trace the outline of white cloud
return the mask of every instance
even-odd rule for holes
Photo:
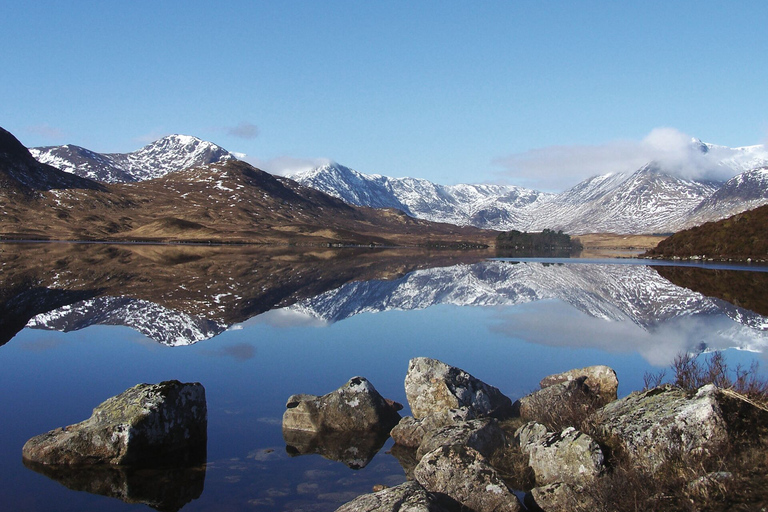
[[[60,140],[66,135],[60,128],[52,126],[46,123],[25,127],[25,132],[32,134],[48,139],[55,140]]]
[[[510,155],[497,159],[493,162],[504,169],[501,173],[512,183],[532,188],[553,191],[562,190],[592,176],[614,172],[632,172],[652,161],[659,162],[667,171],[685,178],[710,179],[727,179],[736,173],[728,168],[717,164],[728,148],[714,149],[707,153],[702,152],[692,141],[692,137],[673,128],[654,128],[643,140],[616,140],[598,145],[550,146]]]
[[[269,159],[262,159],[245,155],[243,160],[260,169],[275,175],[290,176],[302,171],[310,170],[317,167],[331,163],[331,160],[324,158],[300,158],[288,156],[282,156]]]

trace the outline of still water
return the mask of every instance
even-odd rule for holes
[[[182,510],[187,511],[331,510],[378,484],[395,485],[406,479],[388,441],[361,470],[345,466],[343,446],[305,443],[287,451],[280,424],[287,397],[295,393],[326,394],[358,375],[368,378],[382,395],[407,405],[403,385],[409,358],[429,356],[460,367],[500,389],[513,400],[537,388],[542,376],[577,367],[606,363],[618,372],[621,396],[642,387],[644,373],[662,370],[678,353],[725,350],[729,365],[763,363],[768,342],[768,323],[763,296],[768,273],[754,267],[647,266],[647,260],[514,260],[490,258],[486,253],[430,253],[395,251],[296,251],[230,247],[80,246],[68,244],[4,244],[2,253],[0,343],[0,432],[0,509],[24,511]],[[173,379],[204,384],[208,402],[208,462],[202,467],[163,472],[79,471],[39,473],[24,466],[20,448],[29,437],[86,419],[96,405],[138,383]]]

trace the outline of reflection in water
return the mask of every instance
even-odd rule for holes
[[[106,465],[73,467],[44,465],[24,460],[25,466],[58,482],[70,489],[119,499],[127,503],[142,503],[162,512],[176,512],[188,503],[200,497],[203,491],[206,473],[205,465],[191,467],[159,469],[143,469],[118,467]]]
[[[762,311],[767,273],[738,272],[622,264],[583,264],[484,260],[485,252],[372,251],[364,249],[304,251],[239,247],[121,246],[55,244],[12,244],[4,248],[1,299],[8,312],[3,323],[5,342],[22,326],[69,331],[95,324],[127,325],[166,345],[187,345],[235,328],[269,310],[263,321],[276,325],[311,324],[324,325],[367,312],[422,309],[439,304],[466,306],[520,306],[539,301],[556,301],[543,307],[559,321],[514,314],[515,309],[499,315],[498,331],[524,335],[531,341],[552,345],[593,346],[609,350],[637,350],[655,364],[665,364],[678,352],[732,347],[762,352],[768,344],[768,319],[742,306]],[[253,353],[233,353],[234,358],[252,357]],[[729,283],[738,287],[734,292],[724,287]],[[706,295],[689,288],[699,286]],[[728,302],[705,295],[723,296]],[[67,296],[75,302],[64,306]],[[663,276],[685,285],[680,287]]]
[[[340,462],[353,469],[363,469],[380,450],[389,437],[388,432],[331,432],[321,433],[287,429],[283,429],[283,436],[286,443],[286,452],[291,456],[318,454],[329,460]]]

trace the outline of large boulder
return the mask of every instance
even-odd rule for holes
[[[471,447],[457,446],[442,446],[424,456],[414,470],[415,479],[428,491],[446,495],[470,510],[477,512],[516,512],[522,509],[517,497],[507,486],[502,478],[483,456]]]
[[[373,493],[362,495],[338,508],[335,512],[445,512],[455,509],[453,507],[445,508],[438,497],[427,491],[417,482],[405,482],[405,483]]]
[[[465,371],[431,358],[419,357],[410,360],[405,382],[406,396],[414,418],[420,419],[436,412],[465,407],[470,408],[477,417],[486,416],[504,417],[511,412],[511,401],[496,388],[477,379]]]
[[[475,419],[474,411],[465,406],[457,409],[452,409],[437,411],[417,420],[411,416],[406,416],[391,430],[390,434],[393,439],[398,445],[415,448],[419,447],[425,435],[446,426],[469,420]]]
[[[401,417],[397,411],[403,409],[401,405],[383,398],[369,381],[363,377],[354,377],[343,386],[332,392],[322,396],[303,394],[293,395],[288,399],[282,421],[283,430],[298,430],[312,432],[351,431],[388,431],[399,422]]]
[[[479,419],[461,422],[443,427],[427,434],[423,439],[417,450],[417,458],[422,458],[425,454],[443,446],[468,446],[473,448],[488,459],[496,450],[504,447],[506,441],[504,432],[494,418],[483,418]]]
[[[94,409],[91,417],[81,423],[57,429],[30,439],[22,449],[24,459],[41,464],[63,464],[74,465],[107,463],[123,465],[144,464],[193,463],[205,461],[207,438],[207,407],[204,387],[199,383],[183,383],[174,380],[153,384],[139,384],[114,397],[110,398]]]
[[[521,447],[522,451],[529,454],[529,465],[533,469],[537,485],[541,486],[556,483],[565,483],[583,486],[593,482],[605,469],[603,452],[597,443],[589,436],[570,427],[559,433],[551,433]]]
[[[603,365],[598,365],[578,369],[574,369],[561,373],[548,376],[540,381],[540,387],[543,389],[553,385],[577,380],[584,378],[583,383],[591,393],[600,397],[604,405],[617,399],[618,387],[618,379],[615,371],[610,367]]]
[[[598,427],[601,442],[616,450],[623,451],[637,463],[651,470],[656,469],[671,456],[707,455],[717,451],[739,436],[753,436],[768,423],[768,412],[736,393],[709,385],[703,386],[694,394],[673,386],[666,385],[646,391],[633,393],[626,397],[611,403],[596,412],[590,420]]]

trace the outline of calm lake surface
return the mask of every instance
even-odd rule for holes
[[[391,440],[361,469],[349,469],[346,447],[316,439],[287,450],[280,423],[286,400],[293,393],[326,394],[358,375],[367,377],[382,395],[407,405],[403,383],[409,359],[426,355],[464,369],[515,399],[537,388],[541,377],[573,368],[605,363],[618,371],[620,397],[643,387],[643,374],[665,368],[678,353],[725,350],[728,365],[760,363],[764,375],[768,328],[764,295],[768,276],[762,267],[657,265],[641,260],[495,259],[488,253],[435,253],[347,249],[306,251],[230,247],[116,246],[67,244],[2,244],[0,284],[0,405],[0,509],[22,511],[182,510],[186,511],[285,510],[329,511],[380,484],[395,485],[405,480],[403,468],[389,451]],[[173,379],[203,383],[208,399],[208,463],[203,467],[155,472],[83,471],[39,473],[23,465],[20,447],[32,436],[86,419],[100,402],[138,383]],[[321,451],[330,457],[299,453]]]

